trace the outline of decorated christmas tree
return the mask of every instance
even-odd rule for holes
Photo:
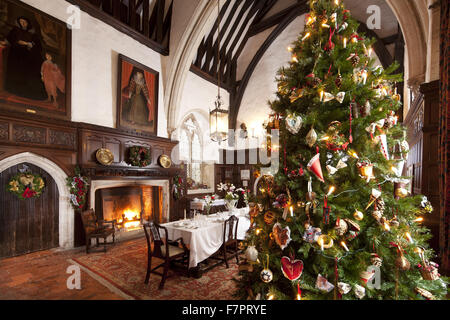
[[[293,54],[289,66],[280,69],[277,78],[278,86],[277,99],[271,103],[273,118],[267,129],[280,129],[280,146],[268,144],[272,151],[279,150],[281,168],[277,174],[261,176],[257,201],[251,205],[252,227],[244,244],[246,262],[240,266],[239,297],[245,299],[441,299],[447,294],[447,280],[439,275],[437,265],[431,261],[436,256],[427,243],[432,235],[422,224],[432,210],[431,204],[422,196],[412,197],[407,190],[410,179],[402,176],[409,149],[404,128],[398,121],[397,113],[401,108],[401,98],[395,87],[395,83],[402,80],[402,75],[394,74],[398,64],[385,69],[376,65],[371,48],[374,41],[357,32],[358,24],[339,0],[311,0],[311,11],[306,17],[304,31],[288,50]]]

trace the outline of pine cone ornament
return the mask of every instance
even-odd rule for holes
[[[360,57],[355,53],[353,54],[351,54],[349,58],[347,58],[348,61],[352,61],[351,62],[353,66],[354,67],[355,67],[359,64],[360,60]]]

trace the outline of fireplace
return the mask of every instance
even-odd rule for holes
[[[107,188],[96,191],[96,206],[95,211],[100,219],[108,221],[116,220],[118,229],[126,232],[141,229],[143,222],[152,220],[158,223],[162,221],[162,187],[152,186],[130,186],[128,187]]]
[[[149,180],[136,181],[118,180],[114,181],[108,180],[94,180],[91,184],[91,207],[94,208],[98,218],[107,221],[116,220],[119,238],[126,239],[135,235],[142,235],[142,224],[150,220],[159,223],[165,223],[169,221],[169,180],[163,180],[159,181]]]

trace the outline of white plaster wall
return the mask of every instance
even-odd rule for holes
[[[198,121],[205,138],[209,135],[209,115],[210,109],[213,109],[217,94],[217,86],[207,81],[191,72],[189,71],[182,94],[182,99],[179,108],[180,112],[175,116],[178,129],[182,122],[190,113],[195,112],[197,121]],[[229,106],[229,93],[225,90],[221,88],[221,96],[228,109]]]
[[[250,131],[254,128],[260,128],[271,112],[268,101],[276,98],[277,84],[275,80],[276,74],[280,67],[287,65],[292,55],[287,51],[287,47],[295,41],[304,28],[305,14],[294,20],[280,35],[272,44],[266,52],[256,68],[249,82],[243,97],[237,121],[237,128],[241,123],[245,123]]]
[[[72,121],[82,122],[114,128],[116,124],[116,106],[118,70],[118,55],[123,54],[161,73],[161,57],[158,53],[143,45],[106,24],[81,11],[81,28],[77,30],[72,30]],[[39,0],[22,0],[22,1],[62,21],[66,21],[70,17],[66,10],[71,4],[62,0],[53,0],[49,1]],[[159,89],[158,136],[167,137],[167,122],[164,110],[164,92],[162,76],[160,74]]]

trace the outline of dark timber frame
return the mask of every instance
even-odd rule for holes
[[[67,0],[73,4],[79,6],[81,10],[113,27],[163,55],[169,55],[170,32],[172,20],[173,0],[169,0],[171,5],[166,6],[166,0],[130,0],[126,1],[122,0]]]

